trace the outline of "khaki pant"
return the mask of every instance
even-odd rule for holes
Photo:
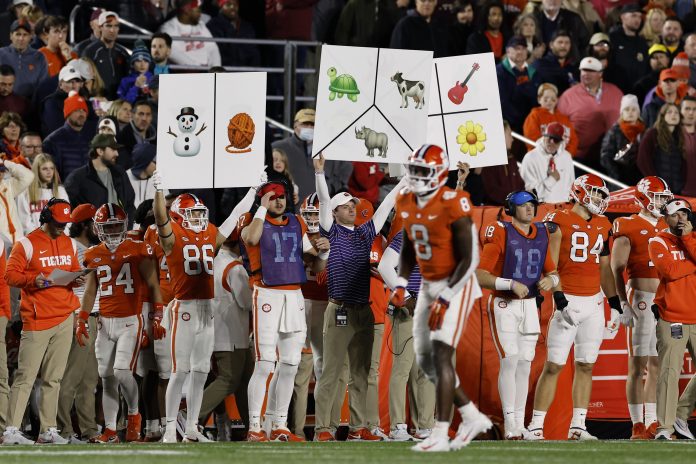
[[[5,316],[0,316],[0,433],[4,432],[7,416],[9,393],[9,386],[8,382],[9,378],[7,363],[6,331],[8,323],[8,319]]]
[[[686,421],[690,417],[692,412],[696,409],[696,375],[694,375],[688,383],[679,399],[677,407],[676,417]],[[691,343],[688,344],[688,349],[693,359],[696,359],[696,347]]]
[[[384,331],[384,324],[374,324],[374,338],[372,346],[371,363],[368,378],[366,409],[365,411],[358,411],[359,417],[365,417],[364,421],[371,430],[376,427],[380,427],[379,400],[379,380],[378,376],[380,361],[382,342]],[[352,381],[349,381],[349,403],[359,405],[361,404],[358,399],[353,397],[355,390],[350,388]]]
[[[89,338],[85,347],[80,346],[74,335],[60,389],[57,413],[57,424],[62,437],[69,438],[74,432],[72,425],[71,414],[73,403],[75,405],[80,431],[82,437],[91,438],[99,434],[95,416],[95,390],[99,379],[94,346],[97,334],[97,316],[91,316],[88,320],[88,330]]]
[[[682,324],[683,337],[677,340],[671,336],[671,323],[660,319],[657,324],[657,346],[660,365],[660,371],[657,383],[657,418],[659,423],[658,432],[665,431],[671,434],[674,430],[673,426],[679,397],[679,376],[682,369],[684,352],[688,342],[693,347],[696,343],[696,324],[690,325]],[[692,352],[692,360],[696,361]]]
[[[397,424],[406,424],[405,407],[407,384],[409,392],[411,418],[417,429],[432,429],[434,424],[435,396],[435,387],[418,366],[413,345],[412,331],[413,327],[413,318],[400,310],[392,320],[393,326],[391,334],[392,338],[391,347],[393,361],[389,389],[389,402],[390,424],[392,430],[396,429]]]
[[[73,314],[69,314],[65,321],[58,325],[49,329],[40,331],[22,331],[18,359],[18,368],[10,391],[8,411],[7,426],[20,427],[31,391],[40,369],[42,383],[40,389],[39,417],[40,421],[40,433],[44,432],[49,428],[57,428],[56,419],[60,386],[66,366],[73,336]]]
[[[248,425],[248,403],[246,395],[249,381],[253,372],[254,362],[252,349],[236,349],[232,351],[213,352],[217,367],[217,378],[205,388],[198,422],[203,423],[208,416],[228,395],[233,394],[242,420]]]
[[[339,306],[330,301],[325,312],[323,333],[324,345],[323,373],[315,391],[316,413],[316,432],[330,431],[331,414],[339,385],[339,379],[347,354],[349,361],[351,383],[349,387],[353,392],[351,397],[355,400],[350,403],[350,429],[358,429],[366,426],[366,419],[364,414],[366,410],[367,386],[371,360],[374,332],[374,318],[369,304],[347,306],[347,325],[342,327],[336,327],[336,310]]]

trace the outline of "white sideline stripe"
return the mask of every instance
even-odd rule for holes
[[[78,450],[68,451],[56,450],[56,448],[44,449],[12,450],[8,450],[6,446],[0,452],[1,455],[30,456],[86,456],[130,456],[134,455],[171,456],[178,456],[195,454],[189,451],[171,450],[144,450],[140,449],[124,450]]]
[[[604,354],[609,355],[613,355],[628,354],[628,350],[624,349],[617,349],[613,350],[610,349],[606,350],[600,350],[599,353],[600,355]],[[690,351],[686,350],[685,351],[684,353],[688,355]]]
[[[598,381],[608,381],[627,380],[627,375],[607,375],[605,376],[593,376],[592,379],[593,381],[597,380]],[[691,379],[693,376],[693,374],[680,374],[679,379]]]

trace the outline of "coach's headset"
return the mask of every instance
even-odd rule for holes
[[[44,224],[52,222],[53,218],[52,213],[50,208],[57,204],[65,204],[70,205],[70,203],[66,200],[54,197],[50,199],[47,203],[42,209],[39,218],[40,224]]]
[[[660,214],[663,216],[674,213],[677,211],[682,210],[686,210],[686,219],[694,226],[693,213],[690,203],[686,200],[681,198],[673,198],[665,203],[660,209]],[[668,210],[670,204],[675,204],[676,209],[669,213]]]
[[[504,202],[504,211],[508,216],[513,217],[515,216],[517,206],[520,206],[528,202],[532,202],[534,205],[534,216],[536,216],[538,208],[539,202],[538,198],[535,193],[523,190],[519,191],[515,191],[508,194]]]

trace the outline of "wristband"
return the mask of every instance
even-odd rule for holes
[[[87,321],[89,317],[89,313],[88,313],[84,311],[80,311],[78,314],[78,318],[83,321],[85,322]]]
[[[154,307],[155,312],[159,312],[163,311],[164,307],[163,303],[154,303],[153,307]]]
[[[552,274],[548,276],[551,278],[552,282],[554,288],[558,286],[560,282],[560,279],[558,275],[556,274]]]
[[[513,280],[511,279],[497,278],[495,280],[495,290],[504,291],[511,291],[512,289],[513,284]]]
[[[319,259],[322,260],[326,261],[328,258],[330,253],[331,252],[327,250],[327,251],[319,253],[318,256]]]
[[[446,287],[440,292],[439,299],[441,299],[445,301],[450,302],[454,294],[454,292],[450,286]]]
[[[323,175],[326,173],[323,171],[315,171],[315,175]]]
[[[254,216],[254,219],[260,219],[264,222],[266,217],[267,212],[267,208],[262,206],[259,206]]]
[[[617,310],[621,315],[623,312],[621,305],[620,298],[616,295],[612,297],[607,298],[610,308]]]

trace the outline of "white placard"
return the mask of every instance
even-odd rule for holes
[[[263,169],[265,141],[266,73],[247,73],[225,74],[200,73],[196,74],[166,74],[160,76],[160,94],[158,114],[157,163],[166,189],[179,189],[243,187],[254,184]]]
[[[420,51],[334,46],[323,46],[319,76],[313,149],[313,157],[322,151],[327,159],[369,162],[404,163],[413,150],[425,142],[427,131],[428,103],[430,99],[431,84],[432,52]]]
[[[469,164],[472,168],[507,164],[507,153],[505,142],[500,101],[494,57],[492,53],[479,54],[433,59],[431,87],[431,97],[429,108],[428,131],[427,139],[429,143],[437,144],[445,149],[449,155],[450,169],[455,169],[458,162],[463,161]]]

